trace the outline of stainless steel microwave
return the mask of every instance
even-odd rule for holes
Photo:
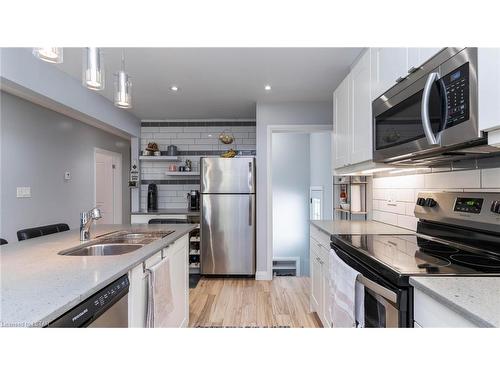
[[[498,149],[487,146],[487,137],[479,130],[478,121],[477,48],[446,48],[374,101],[372,105],[373,125],[373,159],[377,162],[405,165],[431,165],[456,160],[485,156]]]

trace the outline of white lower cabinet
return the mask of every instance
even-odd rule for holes
[[[418,328],[470,328],[477,327],[476,325],[464,317],[427,294],[416,288],[414,288],[414,326]]]
[[[330,310],[329,270],[329,236],[317,230],[315,231],[311,230],[310,247],[310,277],[311,281],[310,302],[310,308],[312,312],[316,312],[324,327],[331,327]]]
[[[160,262],[165,258],[168,258],[170,262],[170,275],[172,295],[173,309],[169,314],[167,321],[169,327],[187,327],[189,319],[189,286],[188,263],[188,235],[187,234],[167,247],[159,251],[144,261],[145,267],[151,267]],[[130,286],[128,299],[129,305],[129,327],[140,328],[146,327],[147,305],[147,276],[144,272],[143,267],[143,262],[129,271]]]

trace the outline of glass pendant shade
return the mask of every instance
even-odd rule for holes
[[[32,50],[33,55],[43,61],[51,63],[58,64],[63,62],[63,48],[57,47],[37,47]]]
[[[82,84],[89,89],[98,91],[104,89],[105,85],[105,81],[104,66],[102,54],[100,48],[92,47],[87,47],[84,52],[83,59],[83,67]]]
[[[132,108],[132,84],[129,75],[122,69],[116,73],[115,78],[115,86],[114,103],[116,107],[123,108]]]

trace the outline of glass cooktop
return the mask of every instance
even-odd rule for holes
[[[430,239],[415,235],[340,235],[336,237],[342,241],[334,241],[339,247],[353,256],[376,268],[383,267],[401,275],[464,275],[495,274],[500,275],[500,248],[495,252],[452,243],[445,243],[438,239]]]

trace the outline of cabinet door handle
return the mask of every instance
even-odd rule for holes
[[[417,67],[413,66],[408,69],[408,73],[411,74],[421,69],[421,67]]]
[[[406,79],[406,77],[403,77],[401,76],[395,80],[397,81],[395,82],[399,83]]]

